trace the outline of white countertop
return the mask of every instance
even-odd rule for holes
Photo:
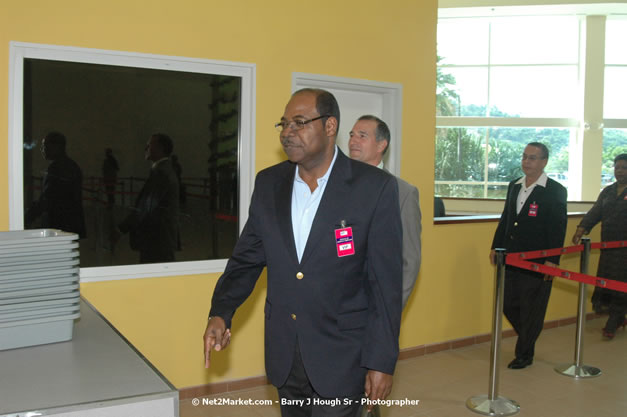
[[[88,407],[92,402],[102,406],[109,402],[139,401],[143,397],[178,397],[178,391],[157,371],[104,319],[85,301],[81,299],[81,317],[75,321],[72,341],[0,351],[0,415],[37,410],[44,415],[48,414],[45,410]]]

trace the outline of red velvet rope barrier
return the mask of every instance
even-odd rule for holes
[[[606,288],[623,292],[627,292],[627,283],[566,270],[529,261],[531,259],[544,258],[569,253],[581,252],[585,249],[583,245],[577,245],[568,247],[526,252],[511,253],[506,255],[506,264],[536,272],[543,273],[551,276],[563,278],[596,286]],[[591,244],[591,249],[602,249],[623,248],[627,247],[627,241],[615,241],[611,242],[600,242]]]

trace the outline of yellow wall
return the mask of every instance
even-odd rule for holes
[[[423,265],[418,286],[405,312],[400,343],[403,348],[489,332],[490,327],[493,271],[486,260],[495,223],[433,226],[432,221],[434,132],[435,50],[437,1],[322,0],[314,4],[273,0],[181,1],[146,0],[94,2],[75,0],[13,2],[3,0],[1,8],[5,19],[0,28],[0,144],[0,172],[8,173],[8,41],[16,41],[247,62],[257,64],[256,165],[257,171],[279,161],[279,144],[273,126],[289,97],[292,71],[401,83],[403,87],[403,129],[402,176],[419,187],[423,204]],[[217,274],[145,279],[82,284],[82,293],[178,388],[264,374],[262,314],[265,280],[263,275],[254,293],[237,314],[233,326],[233,342],[227,351],[215,354],[212,370],[204,371],[201,338]],[[575,315],[574,286],[557,284],[551,301],[548,319]],[[8,206],[0,204],[0,231],[8,228]],[[8,196],[8,177],[0,179],[0,196]]]

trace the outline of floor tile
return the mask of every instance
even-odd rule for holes
[[[600,368],[602,375],[595,378],[577,379],[561,375],[554,370],[557,364],[574,362],[575,339],[576,325],[571,325],[544,330],[536,346],[536,354],[533,365],[520,371],[507,369],[507,363],[512,359],[516,338],[508,338],[502,340],[497,394],[516,400],[522,408],[516,417],[615,417],[627,415],[627,332],[620,330],[613,341],[604,340],[600,334],[607,318],[603,317],[587,322],[584,330],[583,363]],[[488,395],[489,386],[490,342],[398,361],[392,393],[389,398],[397,400],[406,399],[419,400],[418,405],[381,407],[381,417],[463,417],[480,416],[466,408],[466,400],[475,395]],[[215,395],[207,398],[228,398],[232,402],[238,399],[270,400],[273,405],[225,405],[219,406],[193,405],[190,400],[181,400],[180,405],[180,417],[281,417],[276,389],[270,386],[264,386],[251,389]]]

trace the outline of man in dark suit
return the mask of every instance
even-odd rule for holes
[[[138,250],[140,254],[140,263],[174,262],[175,258],[174,253],[178,246],[179,231],[178,226],[179,204],[179,189],[178,180],[169,158],[173,150],[173,142],[169,136],[161,133],[157,133],[152,135],[145,148],[145,159],[152,162],[150,174],[139,194],[131,213],[119,224],[118,229],[114,234],[113,240],[118,241],[120,234],[130,233],[130,245],[133,250]]]
[[[229,344],[231,323],[234,312],[250,294],[263,268],[267,266],[267,296],[265,304],[265,361],[268,378],[278,389],[283,416],[357,416],[364,393],[371,400],[383,399],[390,393],[397,355],[401,313],[402,254],[402,236],[397,183],[394,177],[381,170],[346,157],[335,144],[340,118],[338,103],[331,93],[316,89],[304,89],[293,94],[277,127],[283,148],[289,160],[261,171],[257,176],[248,219],[224,273],[216,284],[208,323],[204,337],[205,367],[210,366],[210,350],[222,350]]]
[[[493,240],[490,256],[491,264],[495,263],[495,248],[503,248],[510,252],[519,252],[558,248],[563,246],[567,223],[567,191],[561,184],[547,177],[544,171],[549,156],[547,146],[533,141],[526,146],[522,159],[522,169],[525,175],[509,184],[505,206]],[[542,329],[552,285],[551,277],[519,268],[507,266],[506,271],[504,293],[504,313],[518,335],[515,351],[515,358],[507,365],[511,369],[522,369],[532,364],[534,353],[535,343]],[[559,256],[538,260],[547,265],[556,266],[559,262]]]
[[[61,132],[49,132],[43,139],[41,149],[44,158],[50,162],[44,178],[41,196],[28,210],[25,215],[25,228],[30,228],[35,219],[41,217],[41,227],[57,229],[78,234],[80,238],[86,237],[86,230],[82,200],[82,171],[76,162],[66,155],[66,138]]]
[[[419,193],[417,188],[397,176],[401,217],[403,230],[403,307],[405,306],[415,284],[420,267],[421,259],[421,213],[419,203]],[[359,118],[350,132],[349,147],[350,158],[361,161],[385,170],[383,158],[391,139],[391,133],[386,123],[378,117],[370,115],[364,115]]]

